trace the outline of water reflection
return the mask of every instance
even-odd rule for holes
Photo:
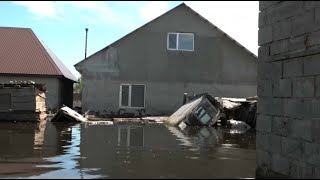
[[[0,141],[2,148],[0,148],[0,178],[6,177],[23,178],[145,178],[246,178],[255,177],[255,132],[248,132],[241,134],[232,134],[229,130],[209,127],[188,127],[183,131],[175,127],[156,124],[139,125],[135,124],[118,124],[106,126],[90,126],[83,124],[72,125],[60,124],[53,124],[49,122],[40,124],[12,123],[0,123]]]

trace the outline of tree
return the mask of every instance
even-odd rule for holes
[[[74,84],[74,93],[76,93],[81,94],[82,92],[82,79],[80,76],[78,79],[78,82]]]

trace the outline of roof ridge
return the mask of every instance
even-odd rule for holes
[[[69,79],[76,82],[77,80],[77,79],[58,57],[55,54],[49,47],[49,46],[46,45],[44,41],[42,41],[34,32],[34,34],[40,43],[40,45],[44,50],[45,51],[47,56],[49,56],[52,61],[53,62],[49,62],[55,67],[56,67],[57,71],[61,73],[61,75],[68,79]]]
[[[42,46],[40,41],[42,40],[35,34],[31,28],[29,28],[29,34],[30,32],[33,37],[34,40],[35,38],[36,43],[41,49],[44,52],[45,56],[49,57],[50,61],[51,59],[50,63],[54,68],[57,72],[58,74],[63,75],[63,74],[55,63],[54,63],[52,58],[43,46]]]
[[[1,29],[30,29],[32,28],[22,27],[14,27],[4,26],[0,26]]]
[[[248,53],[255,58],[258,58],[257,55],[256,55],[241,44],[229,35],[223,31],[211,22],[197,12],[185,3],[183,2],[181,3],[175,7],[160,15],[154,19],[146,23],[132,31],[127,34],[123,36],[117,40],[111,43],[107,46],[92,54],[86,58],[75,64],[74,66],[76,66],[81,63],[87,60],[91,57],[106,49],[107,49],[111,46],[137,31],[154,21],[167,14],[180,7],[184,7],[189,9],[190,11],[191,12],[196,15],[207,23],[211,26],[216,29],[232,41],[241,48],[243,48]]]
[[[132,34],[142,28],[154,21],[167,14],[173,10],[181,6],[186,5],[183,1],[182,3],[181,3],[175,7],[162,14],[148,22],[147,22],[141,26],[126,34],[120,38],[111,43],[105,47],[104,47],[96,52],[92,54],[86,58],[82,60],[74,65],[75,66],[87,60],[91,57],[108,48],[112,45],[113,45],[121,40],[126,37]]]
[[[236,44],[242,48],[244,48],[248,53],[256,58],[258,58],[257,55],[256,55],[252,52],[237,41],[225,32],[218,27],[208,20],[203,16],[189,6],[187,4],[183,3],[185,7],[189,8],[191,11],[193,13],[200,17],[201,19],[205,20],[208,24],[212,26],[222,33],[222,34],[227,36],[230,40],[234,41]]]

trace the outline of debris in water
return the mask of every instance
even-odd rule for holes
[[[75,111],[70,108],[66,106],[64,106],[55,114],[51,120],[51,122],[85,122],[88,120],[85,118],[81,115]]]

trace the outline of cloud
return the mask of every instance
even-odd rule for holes
[[[139,12],[140,18],[147,22],[152,20],[161,15],[167,11],[169,10],[169,2],[165,1],[150,1],[152,2],[148,2],[139,9]]]
[[[75,19],[79,22],[91,25],[115,26],[118,28],[129,30],[136,28],[144,23],[148,22],[168,11],[170,8],[168,1],[131,2],[115,2],[93,1],[18,1],[14,1],[12,3],[22,6],[28,9],[28,11],[41,20],[45,19],[64,20],[68,22],[73,22]],[[259,1],[186,1],[186,4],[217,26],[237,41],[255,54],[257,54],[258,48],[258,25]]]
[[[27,10],[38,18],[49,18],[57,20],[62,20],[62,17],[59,15],[62,13],[61,9],[60,9],[56,6],[55,2],[47,1],[14,1],[11,3],[25,7]]]
[[[258,24],[259,2],[257,1],[196,1],[187,1],[186,4],[196,11],[201,15],[237,41],[248,49],[256,55],[258,51]]]
[[[28,9],[28,11],[40,20],[44,20],[48,19],[59,20],[66,19],[70,21],[74,21],[75,16],[78,22],[91,24],[92,25],[116,25],[121,28],[121,27],[128,28],[136,27],[137,23],[136,22],[137,17],[132,14],[126,13],[125,10],[130,9],[131,2],[124,3],[118,2],[121,4],[121,8],[117,8],[117,12],[110,6],[109,2],[97,1],[19,1],[14,2],[14,4],[22,6]]]

